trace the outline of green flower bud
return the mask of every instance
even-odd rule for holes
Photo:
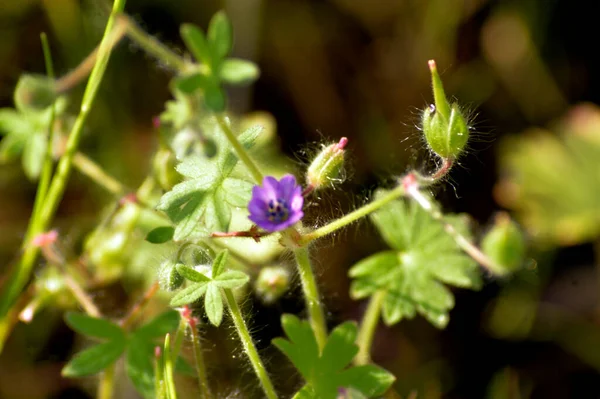
[[[161,264],[158,275],[158,279],[161,289],[168,291],[173,291],[181,287],[185,280],[177,271],[177,263],[171,260],[167,260]]]
[[[271,266],[262,268],[255,283],[255,290],[260,299],[266,304],[271,304],[275,302],[289,289],[290,283],[290,273],[286,268],[279,266]]]
[[[422,116],[422,127],[425,138],[430,149],[442,158],[449,158],[453,159],[458,157],[464,148],[469,138],[469,131],[466,120],[459,108],[456,104],[450,104],[445,95],[441,79],[438,73],[435,61],[430,60],[429,65],[431,73],[434,98],[434,103],[424,110]]]
[[[320,189],[332,182],[340,180],[343,173],[345,151],[344,149],[348,141],[344,136],[338,143],[332,144],[325,147],[316,157],[312,162],[307,170],[306,178],[306,182],[309,187],[314,190]]]
[[[521,231],[514,221],[505,213],[501,213],[496,217],[494,226],[484,237],[482,241],[481,247],[484,254],[493,261],[495,270],[491,270],[498,275],[505,275],[513,272],[519,269],[523,263],[526,249],[524,237]]]
[[[40,75],[31,75],[27,74],[20,77],[15,89],[14,96],[14,100],[16,108],[22,110],[26,110],[41,111],[51,106],[58,96],[54,81],[46,76]]]
[[[171,190],[173,186],[181,181],[181,177],[175,170],[176,161],[175,154],[170,150],[166,148],[160,148],[153,159],[153,168],[155,177],[161,188],[167,191]]]

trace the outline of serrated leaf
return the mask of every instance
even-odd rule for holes
[[[246,60],[233,58],[228,58],[222,63],[219,74],[222,81],[230,84],[239,85],[248,84],[256,80],[259,76],[260,72],[256,64]]]
[[[207,34],[208,38],[208,41],[211,51],[215,58],[215,62],[224,58],[231,50],[233,42],[232,27],[227,15],[222,11],[218,11],[211,19],[209,25]]]
[[[273,344],[287,356],[305,379],[306,384],[293,398],[337,399],[341,388],[353,388],[368,396],[380,395],[387,390],[394,380],[393,376],[386,371],[376,366],[362,366],[345,369],[352,361],[358,349],[355,343],[357,332],[355,323],[347,322],[335,328],[329,336],[321,355],[320,355],[314,334],[307,321],[300,321],[297,317],[285,314],[282,318],[282,324],[289,340],[279,338],[273,339]]]
[[[190,304],[195,302],[203,296],[206,292],[208,283],[204,282],[200,283],[195,283],[185,288],[177,293],[170,301],[170,305],[175,307]]]
[[[154,379],[154,366],[153,361],[154,345],[142,341],[134,340],[127,346],[126,357],[126,371],[129,378],[138,392],[146,399],[150,399],[154,398],[154,390],[155,386]]]
[[[205,298],[205,310],[210,322],[215,326],[219,326],[222,320],[223,312],[223,302],[220,289],[217,285],[213,283],[209,283]]]
[[[418,312],[439,328],[445,327],[449,320],[448,313],[454,305],[454,296],[442,283],[450,284],[466,288],[478,289],[482,282],[476,262],[462,252],[452,237],[446,233],[441,223],[433,218],[416,203],[403,201],[393,201],[373,214],[371,218],[385,240],[393,249],[373,255],[359,262],[350,269],[349,274],[353,279],[351,286],[351,295],[355,298],[364,298],[378,291],[385,291],[382,313],[383,321],[389,325],[396,323],[403,318],[412,318]],[[444,216],[456,229],[467,233],[468,227],[464,218],[451,216]]]
[[[212,278],[214,279],[218,277],[225,269],[228,259],[228,250],[224,250],[217,254],[212,264]]]
[[[151,243],[156,244],[161,244],[172,240],[174,233],[174,228],[171,226],[162,226],[154,229],[149,232],[145,238],[145,240]]]
[[[178,312],[173,310],[169,310],[160,314],[147,323],[135,330],[133,334],[136,339],[147,340],[162,338],[164,335],[177,329],[180,321],[180,316]]]
[[[210,65],[212,64],[212,55],[208,43],[202,30],[193,24],[182,24],[180,32],[181,36],[187,48],[197,60],[205,64]]]
[[[215,284],[222,288],[234,289],[242,286],[246,284],[249,280],[249,276],[243,272],[233,270],[229,270],[221,274],[213,280]]]
[[[177,264],[177,272],[186,279],[195,282],[208,282],[212,279],[200,272],[186,265],[182,264]]]
[[[72,312],[68,312],[65,316],[66,323],[75,331],[85,336],[110,340],[118,340],[125,341],[125,333],[121,327],[107,320],[93,317],[87,315],[82,313]]]
[[[247,207],[252,195],[253,183],[243,180],[235,178],[229,178],[224,180],[222,187],[225,194],[225,199],[231,206],[240,207]]]
[[[61,374],[66,377],[75,378],[95,374],[105,369],[117,360],[121,355],[125,349],[126,345],[126,341],[122,340],[114,340],[94,346],[76,354],[62,370]]]

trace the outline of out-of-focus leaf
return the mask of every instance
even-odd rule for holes
[[[62,375],[66,377],[80,377],[95,374],[103,370],[117,360],[121,355],[125,349],[126,345],[126,341],[122,340],[116,340],[96,345],[75,355],[67,365],[62,370]]]
[[[162,226],[156,228],[152,230],[147,234],[145,239],[149,242],[155,244],[159,244],[167,242],[173,239],[174,232],[174,228],[171,226]]]
[[[147,323],[135,330],[134,335],[137,339],[142,339],[149,340],[161,338],[167,333],[171,332],[177,329],[180,319],[179,313],[173,310],[169,310],[157,316]]]
[[[200,28],[192,24],[182,24],[180,33],[185,44],[188,49],[197,60],[205,64],[210,65],[212,64],[212,57],[208,43],[204,34]]]
[[[211,19],[209,24],[207,36],[209,45],[216,60],[220,60],[227,56],[231,50],[233,43],[233,36],[231,23],[224,11],[218,11]]]
[[[109,340],[126,341],[125,333],[122,328],[111,322],[105,319],[95,318],[82,313],[68,312],[65,316],[66,323],[75,331],[85,336]]]
[[[259,76],[260,73],[258,67],[252,62],[240,59],[230,58],[224,61],[220,70],[220,79],[226,83],[237,85],[249,84],[256,80]]]
[[[495,191],[497,201],[514,212],[515,217],[530,234],[531,239],[542,246],[558,246],[575,245],[595,240],[600,236],[600,173],[598,163],[600,156],[600,108],[590,105],[578,105],[557,126],[559,136],[549,131],[540,129],[531,129],[516,137],[508,137],[500,143],[500,170],[503,177]]]
[[[138,340],[133,340],[127,348],[126,357],[126,371],[128,376],[139,393],[146,399],[154,399],[154,366],[153,361],[154,345]]]

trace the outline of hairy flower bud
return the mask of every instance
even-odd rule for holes
[[[177,263],[170,260],[165,260],[160,266],[158,276],[159,284],[162,289],[166,291],[173,291],[181,287],[184,282],[184,278],[178,273],[177,268]]]
[[[289,289],[290,283],[290,273],[286,268],[279,266],[271,266],[262,268],[255,283],[255,289],[257,294],[265,304],[271,304],[275,302]]]
[[[457,158],[464,148],[469,138],[469,131],[466,120],[456,103],[451,105],[446,98],[441,79],[438,73],[435,61],[430,60],[429,65],[431,73],[434,98],[434,103],[424,110],[422,116],[422,127],[425,138],[430,149],[442,158]]]
[[[496,270],[491,270],[498,275],[505,275],[513,272],[522,266],[526,250],[524,238],[521,231],[514,221],[505,213],[501,213],[496,217],[494,226],[483,238],[481,246],[483,253],[493,261]]]
[[[320,189],[332,182],[341,178],[343,171],[345,151],[344,149],[348,141],[344,136],[338,143],[332,144],[325,147],[316,157],[312,162],[307,170],[306,178],[306,182],[308,186],[315,190]]]
[[[17,108],[23,110],[41,111],[51,106],[58,96],[54,81],[46,76],[38,75],[31,75],[27,74],[20,77],[15,89],[14,96],[14,101]]]

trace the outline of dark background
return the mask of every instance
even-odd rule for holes
[[[435,58],[448,94],[471,110],[474,135],[469,149],[451,175],[450,181],[435,193],[447,211],[471,213],[483,232],[500,206],[492,195],[500,174],[498,145],[506,135],[519,135],[528,128],[547,126],[579,102],[600,102],[597,74],[597,17],[590,2],[558,0],[487,1],[483,0],[433,0],[429,1],[355,0],[309,1],[262,0],[204,1],[130,0],[125,10],[147,31],[181,53],[179,24],[190,21],[205,28],[212,14],[223,7],[231,17],[235,30],[234,55],[252,60],[260,66],[262,76],[253,87],[230,90],[230,107],[234,112],[267,111],[275,117],[282,150],[300,165],[306,164],[306,151],[325,139],[349,138],[349,180],[339,189],[323,196],[321,206],[307,214],[309,223],[329,219],[365,201],[365,194],[415,166],[425,170],[433,165],[417,128],[419,112],[431,99],[427,60]],[[397,390],[403,397],[414,390],[420,398],[521,398],[600,398],[599,358],[596,335],[597,291],[593,246],[585,243],[569,247],[550,246],[534,252],[538,267],[510,280],[489,279],[481,292],[456,291],[457,303],[447,330],[439,331],[420,318],[378,331],[374,348],[374,360],[398,376]],[[127,40],[115,50],[82,144],[82,150],[126,184],[137,186],[147,173],[157,140],[151,122],[169,98],[168,83],[172,72]],[[101,36],[108,3],[86,0],[0,0],[0,107],[12,107],[12,91],[22,71],[45,73],[38,33],[48,32],[58,74],[65,74],[91,51]],[[70,355],[72,335],[67,327],[56,322],[52,333],[29,355],[27,338],[14,339],[0,358],[0,398],[82,397],[84,390],[57,376],[62,363]],[[354,262],[383,247],[373,227],[361,222],[316,248],[322,268],[320,278],[333,325],[346,318],[359,319],[365,305],[349,300],[346,271]],[[0,268],[9,263],[18,249],[26,227],[35,189],[15,162],[0,168]],[[75,238],[90,228],[109,199],[75,172],[55,223]],[[566,306],[585,326],[588,345],[577,345],[583,336],[575,334],[560,339],[544,332],[546,323],[561,323],[561,317],[546,321],[541,303],[545,301]],[[280,312],[301,310],[290,295],[274,308],[254,304],[255,322],[262,343],[280,334],[278,323]],[[500,299],[510,301],[499,327],[492,322]],[[83,87],[74,89],[71,102],[74,112]],[[533,305],[532,315],[519,316]]]

